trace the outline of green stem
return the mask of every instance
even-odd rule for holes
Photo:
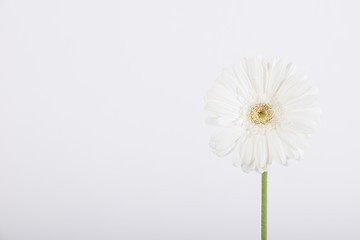
[[[267,173],[266,171],[262,173],[262,193],[261,210],[261,240],[266,240],[267,238]]]

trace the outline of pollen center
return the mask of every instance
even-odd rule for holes
[[[250,113],[250,117],[252,121],[256,124],[265,124],[271,121],[274,117],[274,112],[270,104],[266,103],[258,103],[251,108]]]

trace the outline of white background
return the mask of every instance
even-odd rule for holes
[[[360,219],[359,96],[360,14],[358,1],[239,1],[95,1],[65,0],[51,1],[1,0],[0,5],[0,240],[77,240],[81,239],[164,240],[211,240],[260,239],[260,175],[256,173],[247,174],[232,166],[231,156],[221,159],[213,154],[208,146],[209,137],[217,128],[205,125],[204,95],[223,68],[254,54],[277,55],[297,64],[299,73],[307,73],[320,91],[319,104],[323,110],[322,125],[313,138],[303,161],[291,163],[289,167],[273,165],[269,173],[268,240],[321,239],[360,239],[359,223]]]

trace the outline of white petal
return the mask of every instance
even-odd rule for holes
[[[281,84],[286,78],[286,66],[283,60],[280,59],[275,57],[276,58],[272,58],[269,62],[268,67],[269,76],[268,74],[268,86],[267,88],[269,92],[274,93],[275,93]]]
[[[284,101],[285,102],[295,97],[302,96],[304,92],[306,92],[307,87],[308,88],[312,86],[308,84],[307,77],[305,76],[295,76],[297,75],[285,79],[282,83],[278,88],[276,92],[276,95],[280,101]]]
[[[289,130],[277,129],[277,133],[283,144],[285,153],[286,153],[288,159],[300,159],[302,150],[306,148],[307,148],[307,142],[304,136],[298,135],[296,135]]]
[[[263,94],[265,85],[265,79],[267,67],[266,63],[263,58],[262,56],[256,56],[249,60],[248,67],[248,75],[253,87],[258,94]]]
[[[292,130],[299,133],[304,134],[311,134],[315,131],[319,124],[319,116],[316,116],[317,113],[314,110],[313,112],[307,111],[300,111],[296,113],[295,112],[291,113],[292,112],[286,113],[283,117],[284,127]],[[303,113],[303,115],[300,114]]]
[[[279,152],[275,151],[275,147],[273,146],[274,144],[269,133],[264,137],[266,137],[267,153],[268,158],[267,159],[267,165],[271,165],[274,159],[280,159],[277,157],[278,153]]]
[[[306,108],[294,109],[290,109],[286,111],[285,116],[287,118],[294,118],[307,119],[316,123],[319,123],[321,115],[321,111],[319,108],[315,107],[311,108]]]
[[[253,77],[249,76],[249,70],[250,60],[244,59],[242,59],[239,64],[235,65],[235,71],[238,77],[245,86],[247,91],[246,90],[247,94],[253,95],[257,93],[255,88],[254,87],[253,83],[252,78]]]
[[[270,131],[268,134],[269,146],[269,150],[271,153],[273,159],[277,159],[282,165],[287,165],[287,161],[284,149],[283,144],[279,138],[279,137],[276,131]]]
[[[234,118],[229,117],[225,117],[211,116],[213,117],[208,117],[205,119],[206,123],[213,125],[215,125],[225,127],[229,127],[234,126]]]
[[[229,117],[235,119],[238,117],[239,113],[239,108],[231,104],[223,103],[225,102],[213,101],[207,101],[206,105],[205,106],[206,110],[207,110],[217,116],[221,117],[226,116],[224,117]]]
[[[238,87],[239,85],[238,91],[238,95],[243,96],[241,97],[246,98],[249,93],[251,86],[250,81],[247,74],[245,69],[244,68],[242,63],[237,64],[233,65],[233,68],[232,68],[237,77],[238,81]]]
[[[316,102],[317,98],[317,93],[312,93],[302,96],[303,97],[294,98],[287,102],[286,103],[285,101],[283,106],[287,109],[291,109],[308,108],[313,107],[313,104]]]
[[[267,148],[266,144],[265,137],[261,135],[255,137],[255,142],[254,157],[256,164],[256,168],[263,171],[266,170],[267,156]]]
[[[217,79],[217,83],[218,82],[222,84],[236,94],[238,86],[239,79],[238,81],[236,74],[231,70],[233,69],[225,68],[222,72],[221,77]]]
[[[211,100],[215,100],[229,103],[230,104],[234,104],[236,105],[240,103],[236,94],[233,92],[224,87],[223,85],[217,84],[216,86],[212,88],[206,93],[205,97],[205,101]]]
[[[221,130],[212,136],[209,144],[210,146],[213,150],[213,152],[219,156],[224,156],[230,153],[234,148],[242,133],[241,129],[235,128],[222,128]]]
[[[255,141],[254,143],[255,138],[253,137],[248,137],[243,144],[241,149],[241,153],[240,157],[241,161],[241,165],[244,171],[246,171],[253,170],[254,162],[253,153],[254,147]]]
[[[225,126],[232,125],[232,122],[239,117],[239,113],[241,105],[237,98],[235,94],[228,89],[221,85],[217,84],[217,85],[208,91],[205,97],[205,104],[206,102],[205,108],[212,114],[206,121],[211,124],[213,124]]]
[[[277,98],[285,105],[290,105],[299,101],[304,102],[304,99],[308,96],[317,96],[317,89],[310,84],[309,80],[305,77],[294,77],[284,82],[284,83],[279,89],[276,94]]]

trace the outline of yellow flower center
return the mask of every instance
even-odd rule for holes
[[[265,124],[271,121],[274,117],[274,112],[270,104],[266,103],[258,103],[251,108],[250,115],[251,120],[256,124]]]

